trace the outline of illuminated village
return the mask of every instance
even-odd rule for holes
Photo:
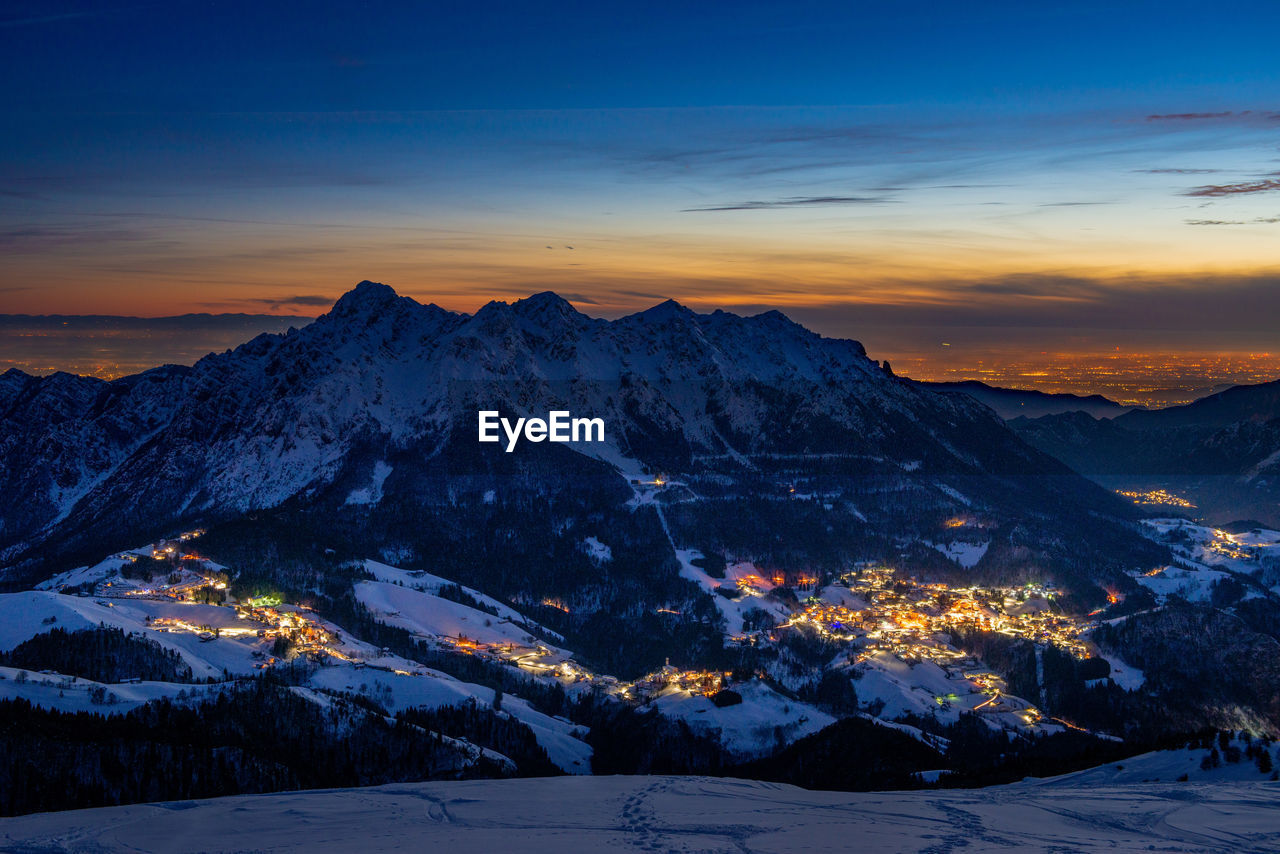
[[[982,715],[994,726],[1017,729],[1070,724],[1045,720],[1033,705],[1007,693],[1003,680],[971,655],[952,645],[957,631],[974,630],[1055,646],[1083,659],[1092,655],[1085,636],[1094,623],[1073,619],[1056,607],[1053,587],[1033,584],[1022,587],[960,587],[917,581],[888,566],[867,563],[823,588],[817,575],[764,572],[749,564],[737,564],[726,581],[745,602],[770,601],[772,591],[785,586],[801,594],[795,606],[774,605],[777,619],[728,636],[728,644],[766,649],[782,646],[788,632],[803,631],[838,648],[831,666],[857,673],[910,674],[896,690],[924,695],[931,713],[947,717],[966,712]],[[152,632],[196,635],[202,642],[237,641],[251,644],[255,668],[263,669],[300,658],[314,664],[346,664],[408,675],[423,675],[419,667],[352,639],[343,639],[339,630],[302,606],[286,603],[274,595],[236,601],[228,595],[226,575],[222,568],[198,556],[190,542],[199,531],[117,556],[123,569],[148,557],[165,568],[150,580],[137,581],[115,573],[94,584],[93,593],[104,604],[124,599],[170,603],[169,610],[153,613],[145,623]],[[414,640],[444,651],[513,666],[533,677],[603,691],[631,703],[647,704],[679,697],[703,697],[718,700],[733,683],[728,672],[667,665],[630,683],[588,671],[567,652],[532,636],[485,640],[465,632],[413,632]],[[567,612],[568,606],[558,599],[541,604]],[[399,613],[374,611],[376,620],[395,619]],[[755,677],[770,680],[775,676],[761,670]],[[868,683],[860,680],[860,700]]]
[[[1134,504],[1146,506],[1167,506],[1185,509],[1195,509],[1196,505],[1182,497],[1163,489],[1153,489],[1140,491],[1128,490],[1116,490],[1118,495],[1132,500]]]
[[[1054,588],[1035,584],[1020,587],[954,587],[939,583],[923,583],[899,575],[892,567],[868,564],[842,577],[839,583],[818,591],[816,578],[797,578],[799,588],[812,590],[799,609],[777,625],[732,636],[732,643],[761,647],[776,646],[786,639],[786,632],[805,630],[844,650],[832,664],[855,673],[880,673],[906,691],[928,695],[937,713],[950,718],[964,711],[986,716],[993,725],[1014,728],[1073,726],[1066,721],[1048,720],[1031,704],[1006,692],[1005,682],[977,659],[952,645],[957,630],[976,630],[1058,647],[1081,659],[1092,656],[1085,634],[1096,624],[1075,619],[1056,609]],[[696,672],[681,673],[669,668],[638,683],[632,692],[642,700],[659,683],[709,694],[720,688],[719,674]],[[786,579],[742,575],[735,580],[741,592],[751,596]]]
[[[976,630],[1058,647],[1081,659],[1092,655],[1086,634],[1096,623],[1071,618],[1056,607],[1054,588],[1035,584],[1015,588],[953,587],[939,583],[923,583],[901,576],[891,567],[867,564],[821,590],[817,578],[735,570],[731,580],[743,597],[762,597],[791,579],[794,588],[811,592],[789,616],[778,623],[730,636],[729,643],[762,649],[781,648],[792,630],[816,636],[840,649],[829,666],[844,670],[857,679],[860,703],[875,704],[877,690],[915,695],[914,710],[950,719],[967,712],[980,715],[993,726],[1007,729],[1072,728],[1071,722],[1045,718],[1030,702],[1007,693],[1006,682],[976,658],[952,645],[958,630]],[[726,672],[678,668],[668,665],[632,683],[616,686],[618,695],[641,704],[678,694],[715,698],[725,688],[736,688]],[[785,681],[784,675],[761,672],[756,676]]]
[[[823,636],[840,641],[857,641],[866,651],[886,650],[906,660],[950,661],[960,654],[949,645],[950,633],[956,629],[972,629],[1024,639],[1039,644],[1053,644],[1083,659],[1090,654],[1079,636],[1089,627],[1053,610],[1054,590],[1036,584],[1018,588],[950,587],[942,583],[924,584],[908,578],[897,578],[894,568],[871,565],[840,579],[856,596],[855,604],[832,604],[812,596],[804,610],[778,628],[809,624]]]
[[[642,703],[652,700],[665,693],[679,691],[710,697],[718,693],[728,682],[729,674],[725,672],[695,670],[682,670],[671,665],[669,660],[664,667],[639,679],[632,683],[618,686],[617,693],[624,698]]]
[[[584,669],[564,653],[537,642],[522,644],[511,641],[499,643],[487,643],[461,635],[436,635],[431,637],[419,636],[416,639],[430,642],[439,647],[456,653],[513,665],[532,675],[553,677],[571,683],[576,683],[604,679],[613,684],[617,681],[607,677],[596,677]]]

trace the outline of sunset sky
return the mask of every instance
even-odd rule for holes
[[[362,278],[383,281],[416,298],[460,310],[553,288],[591,314],[614,316],[671,296],[698,309],[778,307],[824,333],[873,339],[878,329],[914,328],[929,343],[951,328],[1005,329],[1010,346],[1078,346],[1276,350],[1275,318],[1280,315],[1280,6],[1272,2],[886,3],[350,3],[194,2],[77,4],[45,1],[7,3],[0,19],[0,247],[0,313],[169,315],[195,311],[315,315]]]

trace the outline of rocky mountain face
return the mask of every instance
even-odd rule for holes
[[[1233,519],[1256,519],[1272,527],[1280,525],[1280,381],[1250,386],[1238,386],[1186,405],[1158,410],[1133,411],[1108,420],[1079,412],[1010,421],[1010,425],[1024,440],[1070,465],[1076,471],[1116,484],[1174,487],[1189,494],[1205,515],[1222,524]]]
[[[11,578],[37,575],[89,551],[125,546],[185,524],[215,522],[282,508],[321,508],[327,517],[376,526],[378,516],[451,513],[464,528],[520,496],[573,495],[580,514],[590,515],[592,502],[621,507],[634,497],[627,480],[663,472],[677,489],[662,500],[705,505],[692,515],[671,514],[675,537],[715,536],[717,547],[747,551],[760,531],[736,543],[732,525],[706,517],[714,501],[747,496],[777,505],[780,495],[801,494],[828,516],[819,525],[823,538],[901,547],[961,513],[1011,553],[1044,554],[1046,561],[1106,568],[1086,555],[1106,552],[1114,564],[1144,561],[1142,542],[1128,533],[1125,506],[1015,436],[990,409],[964,396],[938,394],[884,372],[855,341],[822,338],[774,312],[746,318],[719,311],[700,315],[671,301],[613,322],[587,317],[550,292],[508,304],[494,301],[470,316],[418,303],[382,285],[364,281],[314,323],[203,358],[191,368],[168,366],[110,382],[62,374],[36,378],[12,370],[0,377],[0,495],[0,563]],[[477,409],[495,409],[512,418],[559,410],[605,420],[606,442],[565,445],[522,443],[512,452],[476,442]],[[788,537],[780,527],[764,539]]]

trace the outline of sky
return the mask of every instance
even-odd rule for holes
[[[944,338],[977,349],[1280,351],[1274,329],[1280,308],[1280,6],[1272,2],[874,3],[509,3],[253,2],[75,3],[17,0],[0,11],[0,313],[168,315],[202,311],[316,315],[363,278],[458,311],[551,288],[590,314],[616,316],[670,297],[701,310],[779,308],[822,333],[882,341],[889,351],[946,357]]]

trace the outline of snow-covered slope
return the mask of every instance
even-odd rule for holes
[[[1191,601],[1209,601],[1215,585],[1229,579],[1243,577],[1258,580],[1267,578],[1260,571],[1262,567],[1274,564],[1275,558],[1280,555],[1280,532],[1263,528],[1236,533],[1178,518],[1143,519],[1143,530],[1151,539],[1170,545],[1176,563],[1137,577],[1138,583],[1152,591],[1162,601],[1170,595],[1176,595]],[[1280,586],[1271,579],[1273,589],[1280,593]],[[1258,596],[1258,591],[1254,590],[1245,595]]]
[[[706,591],[713,594],[713,600],[725,620],[725,632],[731,636],[744,634],[744,622],[750,620],[753,611],[763,612],[776,622],[784,620],[791,614],[790,608],[779,602],[767,597],[767,593],[776,587],[772,582],[763,578],[759,569],[749,562],[737,562],[726,567],[723,578],[714,578],[693,563],[703,557],[700,551],[689,549],[674,549],[675,555],[680,565],[681,576],[696,583]],[[732,600],[716,593],[721,587],[736,592]]]
[[[176,699],[185,696],[197,702],[224,688],[222,684],[198,685],[163,682],[143,682],[116,684],[105,684],[82,678],[57,674],[32,673],[9,667],[0,667],[0,699],[22,699],[40,708],[72,712],[90,712],[98,714],[121,714],[158,699]],[[95,701],[95,692],[100,689],[101,701]]]
[[[384,670],[335,667],[317,670],[308,683],[314,687],[369,696],[379,702],[392,713],[411,708],[436,708],[476,703],[483,707],[493,706],[494,691],[486,687],[464,682],[431,670],[426,678]],[[592,749],[582,738],[587,732],[586,728],[539,712],[519,697],[508,695],[502,699],[500,713],[514,717],[529,727],[553,763],[569,774],[590,774]]]
[[[510,621],[429,593],[385,582],[363,581],[355,585],[355,596],[379,622],[405,629],[417,636],[464,638],[484,644],[501,644],[508,643],[531,644],[539,641],[523,627]]]
[[[1275,743],[1254,739],[1248,742],[1238,737],[1232,737],[1223,749],[1215,737],[1213,747],[1191,746],[1146,753],[1115,762],[1044,780],[1041,785],[1068,787],[1161,782],[1257,782],[1272,781],[1280,762]]]
[[[8,651],[34,636],[59,628],[70,632],[105,625],[139,635],[179,654],[197,679],[220,680],[211,685],[152,682],[104,684],[56,673],[28,673],[20,678],[18,669],[0,667],[0,699],[22,698],[41,708],[120,715],[152,700],[185,695],[197,700],[234,683],[235,679],[258,673],[272,654],[272,641],[254,635],[255,623],[239,618],[234,608],[154,599],[97,599],[37,591],[0,595],[0,650]],[[370,645],[341,628],[312,614],[310,618],[339,638],[330,645],[336,654],[309,674],[307,687],[365,695],[391,712],[418,707],[433,709],[472,703],[489,708],[495,701],[493,689],[462,681]],[[508,695],[501,700],[501,714],[510,715],[528,726],[551,760],[568,773],[589,773],[592,750],[582,738],[587,729],[541,713],[518,696]],[[514,632],[513,624],[438,597],[383,582],[364,582],[372,587],[423,601],[410,601],[420,619],[432,623],[419,629],[457,630],[457,626],[482,626],[485,619]],[[178,620],[185,625],[249,633],[204,640],[194,631],[159,631],[156,619]],[[101,686],[105,702],[94,702],[93,691]]]
[[[432,598],[439,599],[436,595],[443,587],[453,586],[495,613],[498,620],[524,627],[536,632],[540,636],[560,640],[558,634],[536,623],[504,603],[477,590],[420,570],[414,571],[401,569],[378,561],[366,560],[363,567],[378,581],[432,594]]]
[[[743,702],[719,708],[706,696],[672,687],[656,698],[653,704],[662,714],[685,721],[694,731],[715,735],[731,756],[742,759],[765,755],[780,747],[817,732],[835,721],[831,716],[804,702],[789,700],[758,680],[747,683],[733,685],[731,689],[742,697]]]
[[[58,628],[71,632],[103,625],[141,634],[165,648],[177,652],[191,669],[195,678],[220,678],[227,674],[246,674],[254,672],[256,665],[253,653],[269,648],[269,644],[255,637],[222,638],[216,643],[203,643],[197,634],[188,632],[175,633],[152,631],[147,618],[176,618],[190,624],[218,629],[242,629],[246,625],[231,608],[153,600],[98,600],[38,591],[0,595],[0,649],[9,650],[36,635]]]
[[[1280,849],[1275,831],[1280,789],[1276,784],[1156,784],[1098,787],[1049,787],[1024,784],[980,790],[870,793],[814,792],[785,785],[728,779],[652,777],[606,777],[398,784],[373,788],[284,793],[34,815],[0,820],[0,847],[21,852],[126,851],[142,854],[257,851],[376,852],[440,850],[460,854],[506,851],[527,854],[622,850],[786,854],[793,852],[940,852],[958,850],[1001,852],[1273,852]]]

